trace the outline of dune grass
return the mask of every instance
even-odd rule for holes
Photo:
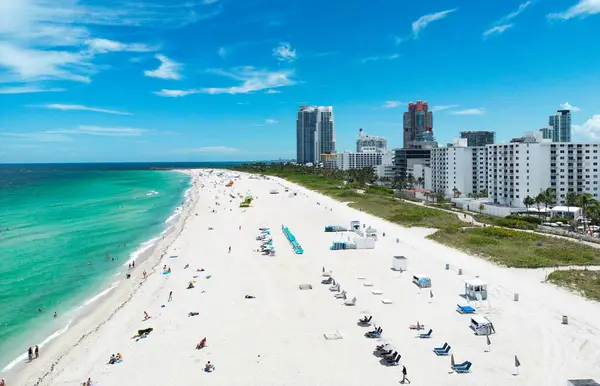
[[[496,263],[510,267],[525,268],[534,268],[576,265],[582,266],[587,265],[600,265],[600,250],[591,247],[564,239],[544,236],[539,234],[493,227],[462,230],[449,230],[439,231],[428,237],[434,240],[444,244],[488,259]]]
[[[578,293],[585,297],[593,300],[600,301],[600,271],[594,270],[559,270],[551,273],[548,277],[548,281],[554,284]]]

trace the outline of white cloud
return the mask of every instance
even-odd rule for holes
[[[232,153],[237,152],[240,150],[234,148],[223,146],[208,146],[206,147],[202,147],[194,149],[192,149],[188,152],[212,153]]]
[[[446,110],[458,107],[460,105],[442,105],[438,106],[434,106],[429,110],[432,112],[437,112]]]
[[[154,94],[165,97],[181,97],[193,94],[199,93],[201,91],[193,89],[183,90],[162,89],[162,90],[155,92],[154,93]]]
[[[39,132],[21,133],[4,132],[0,132],[0,136],[20,140],[38,142],[68,142],[73,140],[69,137],[59,133],[54,134],[54,133]]]
[[[433,21],[440,20],[444,18],[451,13],[458,9],[451,9],[431,14],[425,15],[421,17],[412,23],[412,36],[415,40],[418,38],[420,33]]]
[[[572,18],[579,17],[584,17],[600,13],[600,0],[579,0],[579,2],[566,10],[566,11],[559,13],[554,13],[546,16],[550,19],[557,19],[568,20]]]
[[[295,61],[297,57],[296,50],[292,48],[289,43],[280,43],[280,45],[273,49],[273,55],[280,61],[284,61],[291,62]]]
[[[268,89],[269,90],[265,91],[265,94],[277,94],[281,93],[281,91],[273,89]]]
[[[158,47],[152,47],[144,44],[138,43],[133,43],[129,44],[111,40],[98,38],[94,38],[85,41],[89,48],[91,52],[96,53],[123,52],[148,52],[155,51]]]
[[[592,140],[596,140],[600,139],[600,114],[591,116],[593,117],[589,119],[582,125],[572,125],[573,135],[580,138]]]
[[[218,55],[222,58],[225,58],[227,54],[228,53],[226,48],[224,47],[220,47],[218,51]]]
[[[485,31],[484,31],[483,35],[486,37],[490,35],[499,35],[506,31],[514,26],[513,24],[507,24],[503,25],[495,26]]]
[[[0,88],[0,94],[14,94],[31,93],[54,92],[61,92],[66,90],[62,88],[48,88],[33,86],[17,86],[13,87],[6,87]]]
[[[483,32],[483,36],[487,37],[491,35],[499,35],[503,33],[514,26],[514,24],[509,22],[516,17],[526,10],[529,6],[533,5],[533,1],[527,1],[520,4],[517,10],[512,12],[493,23],[491,28]]]
[[[571,105],[567,102],[560,104],[561,109],[570,110],[573,112],[579,112],[580,110],[580,108]]]
[[[495,23],[493,24],[502,24],[507,22],[511,20],[519,15],[526,9],[530,6],[533,5],[533,1],[527,1],[525,2],[520,4],[517,10],[511,13],[500,19]]]
[[[366,63],[370,61],[387,60],[394,60],[400,57],[400,55],[398,54],[393,54],[391,55],[377,56],[373,56],[367,57],[361,60],[361,63]]]
[[[454,111],[449,114],[456,115],[481,115],[485,113],[485,109],[483,108],[471,108],[469,109]]]
[[[0,43],[0,68],[5,67],[9,71],[8,80],[14,82],[23,82],[47,80],[68,80],[82,82],[90,82],[89,75],[94,72],[94,68],[90,64],[86,55],[76,52],[46,50],[30,49],[7,43]]]
[[[121,115],[132,115],[131,113],[99,108],[89,107],[81,105],[54,104],[45,104],[43,105],[34,105],[29,107],[37,107],[49,109],[55,109],[65,111],[75,110],[97,112],[110,114]]]
[[[227,87],[219,87],[205,88],[194,91],[210,94],[244,94],[267,89],[274,89],[282,87],[295,85],[298,82],[292,78],[294,74],[294,70],[287,70],[271,71],[264,69],[257,69],[251,66],[237,67],[228,72],[220,69],[212,70],[210,72],[237,80],[243,82],[237,86]]]
[[[274,119],[266,119],[265,122],[267,124],[275,124],[280,122]]]
[[[116,51],[145,52],[152,48],[139,43],[128,44],[107,40],[93,35],[92,31],[101,31],[103,28],[90,28],[90,26],[105,26],[150,27],[155,30],[177,28],[215,15],[219,9],[212,10],[208,13],[199,11],[201,5],[185,0],[175,0],[166,5],[143,2],[120,2],[118,7],[95,5],[87,5],[77,0],[2,0],[0,7],[0,71],[6,70],[1,82],[24,82],[58,80],[66,80],[88,82],[97,69],[93,62],[94,55],[101,52]]]
[[[105,136],[125,137],[140,136],[149,131],[142,129],[137,128],[119,127],[115,128],[109,127],[87,126],[80,126],[75,129],[57,129],[44,131],[43,133],[52,134],[67,134],[82,135]]]
[[[206,5],[214,4],[215,3],[219,1],[220,0],[203,0],[203,4]]]
[[[387,101],[379,108],[395,108],[400,106],[404,104],[403,103],[399,101]]]
[[[181,75],[179,72],[182,66],[181,64],[174,61],[161,54],[157,54],[155,57],[161,62],[160,66],[155,70],[149,71],[151,70],[144,71],[144,75],[149,77],[153,77],[163,79],[170,79],[177,80],[181,79]]]

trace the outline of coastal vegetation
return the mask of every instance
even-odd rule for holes
[[[593,300],[600,301],[600,270],[558,270],[553,272],[548,275],[548,281],[556,285],[561,286],[570,290],[578,293],[585,297]]]

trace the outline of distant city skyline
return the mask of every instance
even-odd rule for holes
[[[403,147],[403,115],[410,101],[426,100],[433,115],[433,134],[440,145],[450,142],[464,129],[479,128],[497,132],[496,142],[508,141],[526,131],[538,131],[549,124],[548,117],[565,108],[571,111],[572,141],[600,141],[599,51],[591,49],[600,33],[600,14],[595,0],[473,2],[433,0],[423,4],[376,0],[345,4],[308,0],[301,3],[260,0],[252,3],[228,1],[153,0],[117,3],[106,0],[3,0],[0,6],[1,22],[0,63],[0,162],[238,161],[296,157],[295,126],[297,106],[310,103],[335,107],[336,151],[354,150],[358,127],[371,134],[387,138],[389,148]],[[306,13],[306,9],[317,9],[309,29],[298,15]],[[543,60],[558,47],[567,47],[568,55],[553,55],[551,60]]]

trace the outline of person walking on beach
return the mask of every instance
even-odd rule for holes
[[[406,383],[410,384],[411,383],[409,379],[407,377],[407,371],[405,366],[403,366],[402,373],[403,374],[403,378],[400,383],[402,384]]]
[[[37,344],[35,347],[35,359],[39,358],[39,348]]]
[[[228,253],[231,253],[231,246],[229,246],[229,250]]]
[[[169,298],[168,297],[168,302],[172,301],[172,291],[170,291]]]
[[[33,351],[31,347],[29,347],[28,352],[28,362],[31,362],[33,359]]]
[[[132,268],[135,268],[135,261],[132,261]]]
[[[0,380],[0,386],[6,386],[5,379],[3,378],[1,379]]]

